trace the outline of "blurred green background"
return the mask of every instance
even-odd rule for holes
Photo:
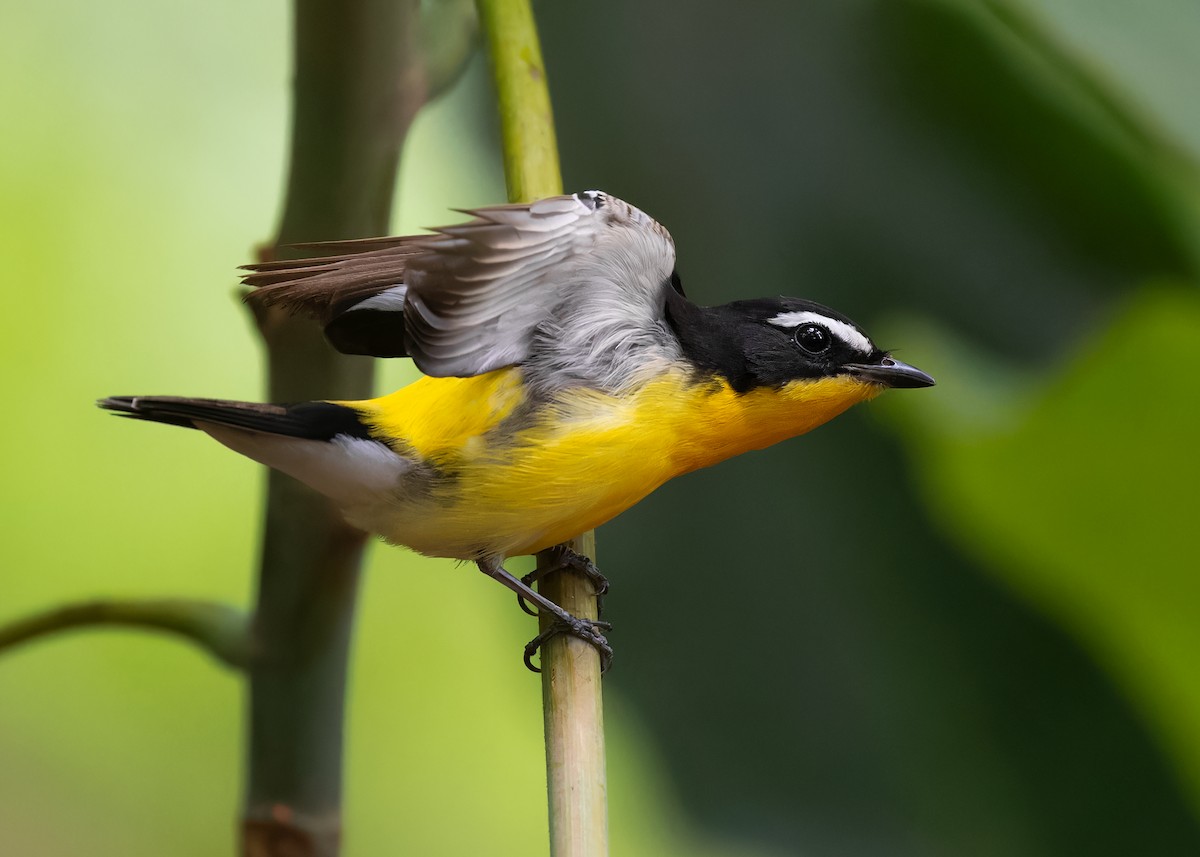
[[[1200,477],[1200,234],[1198,212],[1200,5],[1182,0],[1137,4],[1095,0],[824,0],[743,4],[611,0],[538,6],[568,188],[602,187],[643,207],[673,230],[688,291],[704,303],[785,292],[834,304],[940,381],[934,390],[885,396],[807,437],[676,481],[598,534],[619,660],[606,685],[615,855],[1184,855],[1200,853],[1200,586],[1195,555]],[[248,602],[263,474],[199,435],[108,418],[90,404],[100,394],[163,393],[259,398],[262,361],[232,270],[272,234],[286,164],[288,28],[286,4],[59,1],[9,6],[0,14],[0,249],[10,303],[0,318],[5,393],[1,623],[65,601],[98,596],[193,596]],[[540,689],[517,655],[532,626],[503,592],[471,571],[379,546],[371,554],[351,679],[345,854],[545,854]],[[238,678],[185,645],[131,632],[70,634],[0,657],[0,853],[30,855],[211,855],[230,851],[238,796],[242,695]],[[446,222],[446,209],[502,200],[488,83],[477,60],[454,92],[421,115],[405,150],[395,230]],[[450,627],[435,603],[448,597],[474,621]],[[412,377],[400,364],[385,367],[381,389]]]

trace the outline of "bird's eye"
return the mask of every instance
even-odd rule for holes
[[[815,323],[807,323],[796,328],[794,335],[796,343],[805,351],[814,355],[824,353],[831,347],[832,341],[829,331],[824,327]]]

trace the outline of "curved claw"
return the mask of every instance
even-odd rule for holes
[[[531,607],[523,595],[518,593],[516,597],[521,610],[527,614],[535,617],[540,614],[535,608]],[[526,586],[532,587],[533,583],[541,576],[536,570],[522,577],[521,580]]]
[[[556,619],[525,646],[524,653],[524,663],[529,670],[540,674],[541,668],[532,664],[532,658],[546,641],[557,635],[565,633],[580,639],[596,648],[599,654],[601,675],[606,673],[612,664],[613,650],[599,630],[611,630],[612,624],[608,622],[574,618],[572,622]]]
[[[590,558],[563,545],[553,548],[557,553],[556,560],[557,564],[553,570],[570,570],[583,575],[591,582],[595,596],[599,598],[608,592],[610,585],[608,580]]]

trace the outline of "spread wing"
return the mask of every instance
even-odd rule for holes
[[[340,351],[377,356],[411,356],[424,373],[437,376],[471,376],[524,361],[534,346],[536,331],[590,307],[610,317],[608,327],[656,327],[661,319],[662,290],[674,273],[674,245],[666,229],[631,205],[595,190],[573,195],[548,198],[528,205],[506,205],[466,211],[475,218],[465,224],[440,228],[431,235],[331,243],[320,247],[336,255],[295,262],[275,262],[251,266],[244,282],[257,288],[248,299],[314,316],[325,323],[327,336]]]

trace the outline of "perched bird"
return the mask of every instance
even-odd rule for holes
[[[340,242],[323,246],[333,256],[249,266],[250,301],[316,316],[336,349],[351,354],[412,358],[425,377],[388,395],[368,400],[270,404],[158,396],[106,398],[99,405],[127,416],[199,429],[239,453],[290,475],[334,500],[351,524],[427,555],[468,560],[559,620],[554,627],[589,641],[611,656],[599,624],[576,618],[503,569],[504,559],[554,547],[617,516],[671,478],[808,431],[887,389],[931,386],[933,378],[878,348],[856,323],[825,306],[791,297],[758,298],[703,308],[684,297],[672,240],[664,227],[630,204],[597,191],[464,212],[475,219],[425,235]],[[562,554],[574,565],[593,570],[588,561]],[[543,639],[541,635],[527,647],[526,661]]]

